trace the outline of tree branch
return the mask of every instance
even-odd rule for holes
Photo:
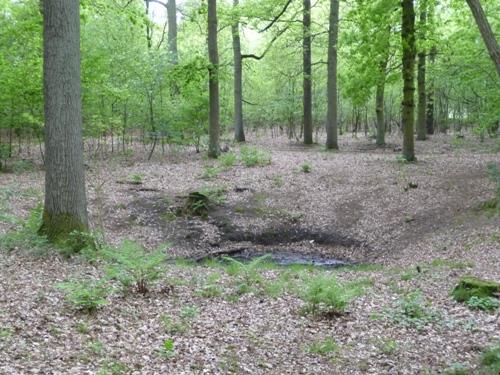
[[[247,58],[251,58],[256,60],[260,60],[265,56],[272,46],[277,39],[287,30],[288,30],[289,26],[286,26],[286,27],[279,31],[273,38],[266,47],[264,51],[260,56],[253,54],[242,54],[241,57],[243,59]]]
[[[274,25],[274,23],[278,21],[281,16],[285,13],[289,5],[291,4],[292,0],[288,0],[287,2],[279,14],[271,20],[271,21],[267,26],[260,30],[259,29],[259,33],[262,33],[266,31]]]

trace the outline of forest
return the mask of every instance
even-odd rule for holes
[[[500,93],[500,2],[493,0],[0,0],[0,307],[0,374],[399,374],[500,375]]]

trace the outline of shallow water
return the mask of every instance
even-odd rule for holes
[[[247,251],[231,255],[228,257],[243,262],[249,262],[260,257],[267,256],[265,261],[273,263],[282,266],[299,265],[331,268],[352,265],[352,263],[337,259],[321,257],[310,254],[306,254],[287,252],[257,253],[253,253]],[[222,257],[218,257],[214,258],[222,260]]]

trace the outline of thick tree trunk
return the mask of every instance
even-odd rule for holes
[[[417,80],[418,88],[417,90],[418,94],[417,117],[417,140],[426,140],[426,64],[426,52],[424,48],[418,52],[418,61]],[[419,35],[421,42],[425,42],[425,31],[427,14],[426,13],[426,1],[421,1],[420,19],[419,26],[420,26]]]
[[[466,0],[469,6],[479,29],[490,56],[495,65],[498,74],[500,77],[500,48],[493,32],[484,12],[479,0]]]
[[[403,97],[401,118],[403,131],[403,150],[402,148],[403,157],[408,161],[416,161],[414,149],[414,93],[415,89],[414,80],[414,74],[416,50],[415,43],[415,13],[413,0],[402,0],[402,36],[403,56],[402,60],[403,92]]]
[[[327,113],[326,132],[327,136],[326,145],[326,149],[338,149],[338,124],[337,81],[337,55],[338,33],[339,11],[339,0],[330,0],[329,32],[328,53],[328,60],[327,95]]]
[[[218,57],[217,34],[217,9],[216,0],[208,0],[208,49],[210,66],[209,69],[209,143],[208,156],[212,158],[217,158],[220,152],[219,139],[219,115],[219,93],[218,70],[219,66]]]
[[[303,0],[303,120],[304,144],[313,144],[312,107],[312,74],[311,51],[311,4],[310,0]]]
[[[43,5],[44,27],[43,37],[44,43],[44,92],[46,169],[45,182],[45,202],[42,226],[39,231],[47,236],[51,242],[59,242],[65,240],[70,232],[87,230],[88,226],[83,154],[80,67],[80,24],[78,0],[44,0]]]
[[[234,61],[234,116],[235,138],[236,142],[245,142],[244,128],[243,123],[243,107],[242,84],[242,64],[241,45],[239,31],[239,19],[232,26],[232,37]],[[238,0],[233,0],[234,9],[237,10],[238,4]]]

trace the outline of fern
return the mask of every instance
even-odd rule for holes
[[[135,287],[138,292],[144,294],[148,292],[150,285],[160,277],[163,269],[163,264],[165,260],[164,249],[158,249],[150,253],[145,252],[144,248],[140,245],[130,240],[126,240],[118,248],[104,248],[102,251],[103,257],[111,263],[107,270],[107,274],[109,278],[117,280],[126,288]]]

